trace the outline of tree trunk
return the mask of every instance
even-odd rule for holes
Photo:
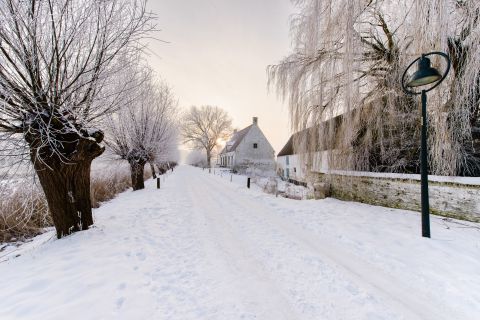
[[[138,190],[143,189],[145,188],[144,183],[144,167],[146,163],[146,161],[142,161],[134,160],[133,161],[129,161],[130,164],[131,174],[132,187],[134,191]]]
[[[95,139],[71,133],[63,135],[62,145],[53,153],[50,145],[41,144],[41,138],[26,134],[26,140],[30,147],[30,157],[46,197],[49,209],[52,216],[58,239],[74,232],[87,229],[93,224],[93,220],[90,193],[90,170],[93,159],[103,153],[104,149],[99,144],[103,139],[103,134],[100,130],[93,134]]]
[[[210,169],[211,166],[211,153],[208,149],[207,151],[207,164]]]
[[[153,162],[149,162],[152,174],[152,178],[155,179],[157,178],[155,168]]]
[[[58,165],[56,170],[52,171],[39,161],[36,161],[35,168],[47,200],[57,233],[57,237],[59,238],[77,231],[85,230],[93,224],[90,193],[90,173],[91,161],[85,161],[74,164],[64,164]]]

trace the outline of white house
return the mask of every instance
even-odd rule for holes
[[[284,179],[296,183],[307,183],[307,175],[316,174],[323,174],[332,170],[346,170],[342,166],[342,162],[337,160],[344,156],[337,149],[327,150],[318,150],[309,155],[298,153],[298,150],[305,150],[305,144],[309,143],[309,140],[318,137],[318,131],[316,127],[312,127],[293,134],[291,136],[285,145],[277,155],[277,174]]]
[[[284,179],[296,183],[306,183],[308,173],[323,173],[328,171],[328,162],[331,151],[324,150],[315,152],[309,157],[305,154],[300,154],[295,150],[302,149],[301,144],[307,143],[311,136],[317,134],[314,128],[309,128],[291,135],[291,136],[285,145],[277,155],[277,174]]]
[[[266,171],[272,171],[275,169],[274,150],[273,148],[261,130],[258,125],[258,118],[253,116],[253,123],[249,126],[239,131],[235,131],[233,135],[219,155],[219,162],[220,166],[230,168],[239,172],[244,172],[248,169],[252,169]]]
[[[277,174],[286,180],[291,180],[297,182],[305,182],[305,166],[306,168],[305,160],[301,158],[299,154],[295,154],[293,146],[294,134],[289,139],[285,145],[277,155]]]

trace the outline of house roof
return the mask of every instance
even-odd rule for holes
[[[322,138],[318,135],[321,133],[320,123],[319,125],[313,126],[292,134],[287,142],[278,154],[277,156],[284,156],[297,154],[299,150],[306,149],[301,147],[301,146],[305,147],[307,145],[314,145],[309,150],[321,151],[318,141],[318,139]],[[341,124],[342,119],[342,115],[330,119],[321,123],[324,125],[333,125],[336,132]],[[333,142],[334,146],[336,143],[334,140]],[[297,152],[295,151],[295,147],[297,148]]]
[[[238,146],[249,131],[253,125],[251,125],[239,131],[237,131],[227,143],[223,150],[221,152],[222,154],[228,152],[235,151]]]
[[[293,135],[291,135],[289,139],[285,145],[280,151],[277,156],[283,156],[292,155],[294,154],[293,145]]]

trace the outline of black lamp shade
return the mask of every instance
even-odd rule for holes
[[[426,57],[422,57],[419,61],[418,65],[418,69],[412,76],[406,85],[409,87],[415,87],[427,85],[431,83],[435,82],[441,79],[442,77],[436,69],[431,67],[430,59]]]

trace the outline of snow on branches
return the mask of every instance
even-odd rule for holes
[[[40,1],[0,0],[0,105],[0,143],[10,142],[11,150],[7,155],[28,155],[42,184],[57,231],[58,237],[86,228],[93,223],[89,193],[91,161],[105,150],[100,144],[105,136],[101,129],[93,129],[102,117],[114,111],[115,105],[107,103],[114,93],[109,89],[111,80],[123,67],[117,57],[135,55],[141,48],[140,40],[154,28],[152,16],[145,11],[145,0],[60,0]]]
[[[361,170],[403,172],[418,172],[419,128],[418,102],[401,91],[400,78],[406,66],[420,54],[435,51],[446,51],[452,59],[453,70],[444,83],[429,95],[429,130],[430,160],[432,173],[450,175],[480,175],[479,131],[480,106],[480,2],[457,0],[408,0],[400,1],[378,0],[294,0],[300,14],[293,17],[291,25],[293,52],[278,64],[268,67],[269,82],[289,104],[293,131],[302,132],[296,136],[302,139],[296,143],[297,152],[312,157],[320,151],[329,150],[330,168]],[[433,65],[442,71],[445,67],[444,62],[434,59]]]
[[[141,65],[133,65],[123,73],[123,77],[130,77],[135,74],[129,90],[123,91],[123,99],[121,99],[118,111],[108,117],[105,123],[108,135],[106,142],[112,153],[122,159],[127,160],[130,164],[132,172],[132,183],[134,190],[143,188],[143,174],[144,166],[148,161],[153,169],[153,164],[158,164],[163,161],[174,160],[169,158],[176,156],[173,153],[177,145],[177,136],[176,125],[177,101],[168,85],[162,81],[155,80],[153,72],[149,67]],[[121,79],[118,83],[124,83]]]
[[[231,133],[231,128],[232,120],[226,111],[216,106],[205,105],[200,107],[192,106],[189,110],[185,112],[182,118],[182,132],[181,132],[184,143],[191,145],[193,149],[201,150],[205,150],[207,159],[207,163],[210,168],[211,163],[211,159],[214,148],[218,146],[220,140],[226,140]]]

